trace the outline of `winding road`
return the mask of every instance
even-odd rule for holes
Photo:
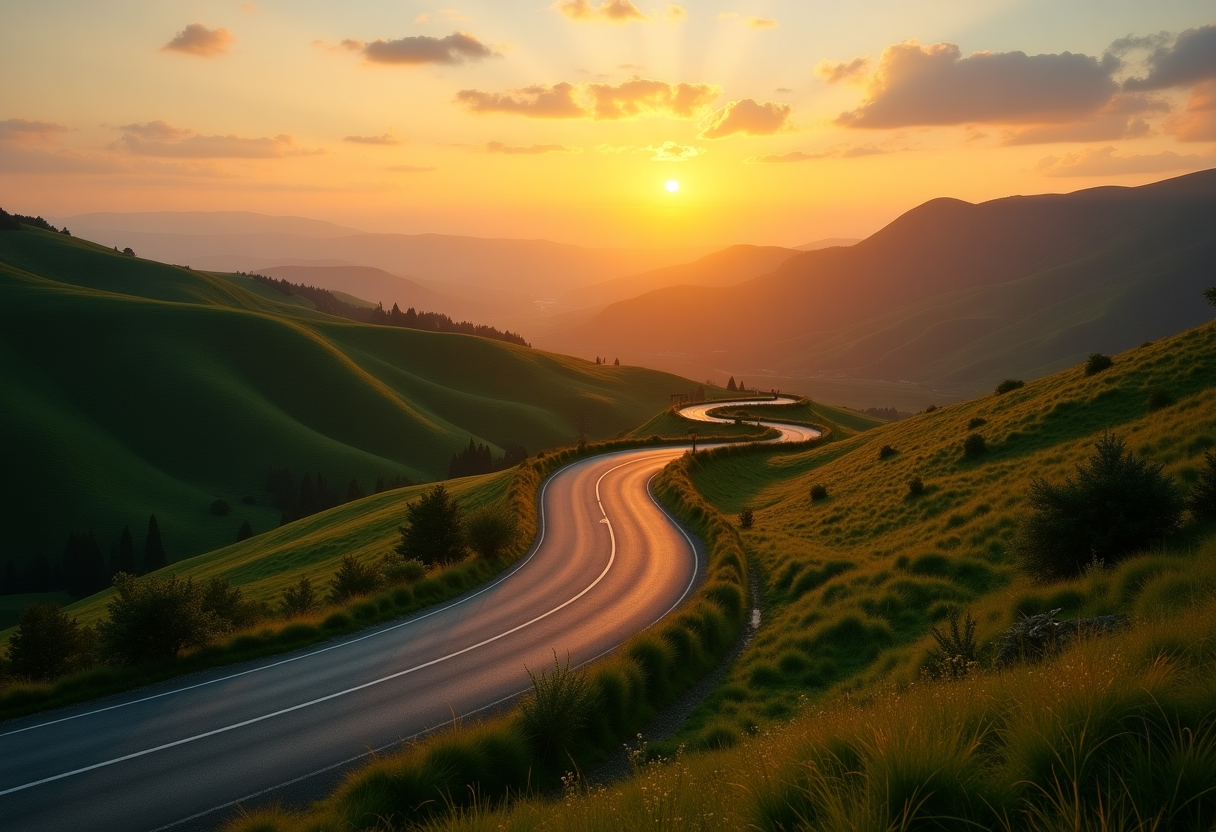
[[[553,475],[542,488],[540,533],[529,554],[502,576],[452,602],[306,650],[205,672],[74,707],[0,723],[0,831],[74,830],[140,832],[215,828],[246,804],[272,799],[297,800],[319,796],[373,751],[386,749],[427,730],[501,704],[529,687],[525,668],[543,669],[553,661],[554,651],[578,664],[605,654],[679,605],[692,589],[703,566],[692,541],[652,498],[647,485],[660,469],[688,449],[669,446],[612,453],[573,463]],[[783,432],[779,441],[801,441],[819,434],[808,428],[766,422]],[[714,423],[708,412],[722,402],[683,408],[689,418]],[[728,404],[773,404],[770,398]]]

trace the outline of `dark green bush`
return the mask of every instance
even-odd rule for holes
[[[974,636],[977,623],[968,611],[960,628],[960,618],[957,609],[951,609],[948,620],[948,628],[944,630],[934,626],[930,628],[930,634],[938,646],[929,650],[928,657],[927,671],[931,678],[942,680],[954,680],[963,678],[979,667],[979,646]]]
[[[914,476],[907,481],[908,492],[908,496],[914,498],[924,494],[925,487],[922,478],[918,476]]]
[[[744,509],[739,515],[739,521],[741,528],[748,529],[752,528],[754,524],[754,515],[752,509]]]
[[[973,433],[964,440],[963,447],[964,458],[969,459],[976,459],[984,455],[987,450],[986,439],[980,434]]]
[[[578,741],[597,703],[596,691],[590,683],[584,670],[580,668],[571,668],[569,656],[563,664],[554,653],[554,668],[539,675],[527,670],[533,686],[532,692],[520,702],[520,715],[522,726],[540,756],[547,759],[561,758]]]
[[[351,553],[343,556],[341,563],[331,582],[329,596],[331,602],[338,603],[352,597],[369,594],[379,587],[383,579],[380,570],[374,565],[364,563]]]
[[[283,613],[289,617],[306,613],[316,607],[319,601],[311,581],[307,576],[302,576],[296,585],[285,590],[282,595],[281,606]]]
[[[417,559],[406,560],[394,555],[385,558],[382,569],[384,578],[387,583],[395,585],[404,584],[413,584],[425,577],[427,570],[427,566]]]
[[[231,586],[229,579],[225,577],[212,577],[203,588],[202,607],[204,611],[215,616],[225,630],[238,630],[248,626],[259,618],[262,611],[259,605],[245,601],[241,588]]]
[[[1084,372],[1086,376],[1091,376],[1110,368],[1113,364],[1112,358],[1104,354],[1095,352],[1089,355],[1084,368]]]
[[[49,681],[68,673],[83,669],[93,662],[97,643],[97,633],[90,627],[81,627],[75,617],[68,616],[57,603],[31,603],[22,611],[17,628],[8,642],[8,658],[13,675],[37,681]]]
[[[1128,554],[1156,543],[1177,528],[1184,503],[1173,482],[1162,473],[1162,468],[1129,451],[1122,439],[1107,431],[1095,445],[1095,452],[1086,463],[1076,465],[1076,478],[1067,478],[1063,484],[1054,484],[1042,479],[1032,480],[1029,500],[1031,512],[1023,523],[1015,546],[1028,573],[1046,581],[1078,575],[1092,562],[1111,564]]]
[[[211,503],[209,509],[211,514],[218,516],[225,516],[230,513],[231,507],[227,501],[222,499],[217,499]]]
[[[1005,379],[996,386],[995,391],[995,395],[1001,395],[1023,387],[1024,381],[1017,379]]]
[[[895,448],[889,445],[883,445],[879,451],[879,460],[885,460],[895,455],[899,452]]]
[[[1175,398],[1166,388],[1160,387],[1154,387],[1149,392],[1147,399],[1147,406],[1150,411],[1154,411],[1162,409],[1175,403]]]
[[[465,558],[465,531],[462,511],[457,501],[450,497],[442,484],[438,484],[417,501],[407,503],[406,511],[408,524],[399,528],[401,540],[395,551],[405,559],[416,559],[428,565],[453,563]]]
[[[103,650],[118,664],[135,664],[145,661],[176,656],[183,649],[201,646],[226,627],[214,614],[203,609],[203,591],[190,580],[183,581],[175,575],[166,578],[150,576],[138,580],[128,573],[120,573],[114,577],[115,594],[108,607],[108,618],[98,626]]]
[[[468,545],[480,556],[487,559],[495,558],[510,549],[519,537],[519,525],[517,516],[505,502],[497,501],[483,506],[470,514],[465,523],[465,532]]]
[[[828,498],[828,490],[826,486],[822,484],[814,484],[810,490],[810,497],[812,502],[819,502]]]
[[[987,424],[987,420],[981,417],[973,417],[968,424],[968,430],[974,430]]]

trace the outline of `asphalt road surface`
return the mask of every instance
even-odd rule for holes
[[[216,827],[246,804],[292,792],[316,797],[333,782],[333,774],[356,764],[371,751],[389,748],[411,736],[502,703],[529,687],[526,669],[543,670],[558,656],[580,663],[602,655],[667,614],[689,594],[702,567],[691,540],[653,500],[647,486],[653,476],[686,448],[661,448],[621,452],[580,461],[558,472],[543,486],[541,534],[529,554],[504,575],[454,601],[400,620],[302,651],[202,673],[78,706],[0,723],[0,831],[80,830],[125,832]],[[810,438],[805,429],[776,424],[786,442]],[[699,404],[685,411],[692,419],[713,420]]]

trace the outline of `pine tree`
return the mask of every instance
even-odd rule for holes
[[[149,517],[148,530],[145,541],[143,568],[145,574],[167,566],[167,558],[163,544],[160,529],[154,514]]]
[[[245,519],[239,528],[237,533],[236,540],[238,543],[253,536],[253,531],[249,520]]]
[[[620,366],[620,364],[619,357],[614,360],[614,366]]]
[[[726,389],[731,392],[737,392],[737,388],[735,380],[732,375],[729,379]]]
[[[418,501],[407,503],[406,509],[409,524],[398,529],[402,539],[395,551],[406,560],[416,559],[428,565],[453,563],[462,559],[465,554],[465,539],[462,513],[458,502],[450,497],[443,485],[438,484]]]
[[[133,540],[129,527],[124,525],[117,548],[116,556],[111,562],[112,574],[123,572],[134,575],[138,573],[138,569]]]
[[[352,478],[348,486],[344,502],[350,502],[364,498],[366,495],[356,478]]]

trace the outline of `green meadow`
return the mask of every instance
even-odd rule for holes
[[[416,482],[443,479],[451,456],[474,439],[500,454],[507,444],[521,444],[530,452],[572,443],[582,423],[592,439],[612,437],[647,420],[693,384],[684,379],[635,367],[614,367],[469,336],[363,325],[323,315],[299,298],[284,297],[243,277],[205,273],[126,256],[82,240],[27,227],[0,234],[0,428],[5,440],[4,523],[0,525],[0,569],[8,558],[19,565],[40,552],[56,563],[70,531],[95,530],[105,550],[129,524],[140,548],[149,514],[157,515],[170,561],[225,547],[246,519],[259,534],[274,529],[281,518],[264,491],[270,467],[323,475],[340,496],[354,477],[369,494],[378,477],[404,476]],[[215,499],[228,500],[234,511],[220,518],[207,511]]]

